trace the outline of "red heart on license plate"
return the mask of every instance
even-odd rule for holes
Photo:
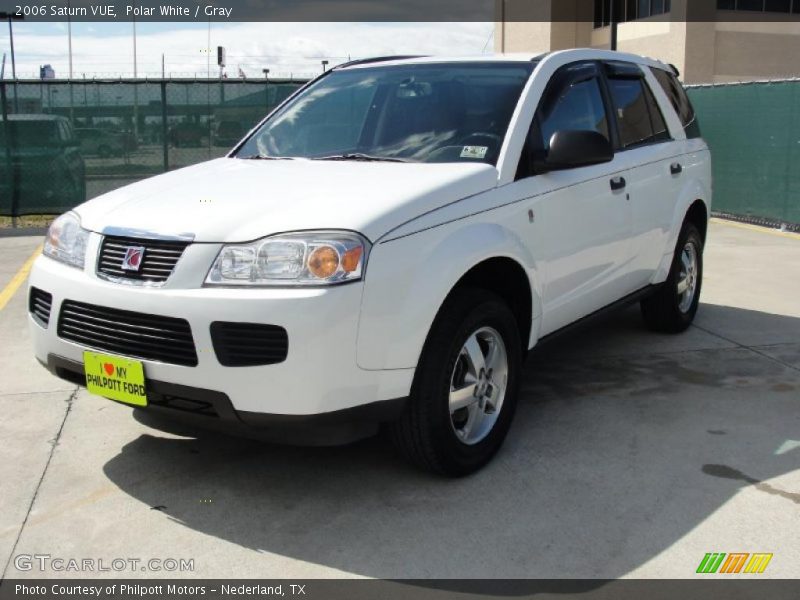
[[[114,371],[114,367],[113,364],[107,363],[104,364],[104,369],[109,376],[113,375]]]

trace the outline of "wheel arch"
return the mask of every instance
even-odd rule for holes
[[[515,315],[521,322],[521,333],[527,350],[530,344],[532,325],[541,308],[541,291],[535,263],[529,249],[513,231],[499,224],[475,223],[466,225],[453,223],[449,232],[436,228],[376,245],[371,252],[367,269],[359,321],[357,360],[360,367],[367,370],[406,369],[416,368],[422,349],[434,322],[448,298],[455,289],[468,285],[487,289],[506,299]]]
[[[533,313],[533,296],[529,279],[525,270],[518,261],[507,256],[495,256],[486,259],[470,268],[453,286],[443,301],[437,314],[437,318],[442,308],[454,294],[466,287],[479,288],[496,294],[507,304],[516,318],[523,347],[523,352],[527,351],[531,332]]]
[[[693,201],[687,210],[682,223],[691,222],[699,231],[704,244],[706,239],[709,219],[709,212],[705,202],[703,199],[698,198]]]
[[[695,179],[685,187],[674,209],[671,229],[662,260],[651,281],[654,285],[661,283],[667,278],[678,240],[679,235],[684,223],[688,221],[692,222],[699,230],[704,243],[707,237],[710,214],[710,201],[711,195],[710,191],[700,179]]]

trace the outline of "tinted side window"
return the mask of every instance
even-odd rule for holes
[[[679,117],[686,131],[687,137],[692,138],[700,137],[700,130],[696,115],[690,101],[684,89],[676,77],[672,73],[659,69],[652,69],[653,73],[666,94]]]
[[[598,132],[609,138],[607,117],[598,79],[593,78],[572,84],[563,89],[553,101],[545,101],[540,108],[538,116],[541,134],[541,146],[545,151],[549,149],[550,141],[554,132],[562,130],[589,130]]]
[[[650,114],[655,138],[656,141],[663,141],[671,139],[666,123],[660,108],[648,84],[645,84],[645,94]]]
[[[618,125],[621,147],[626,148],[651,142],[655,139],[655,134],[651,120],[643,80],[638,79],[609,79],[609,88],[614,106]]]

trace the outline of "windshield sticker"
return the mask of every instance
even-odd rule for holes
[[[488,151],[488,147],[482,146],[464,146],[460,155],[461,158],[484,159]]]

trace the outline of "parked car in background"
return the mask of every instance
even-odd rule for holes
[[[16,214],[60,213],[83,202],[85,198],[85,164],[80,151],[80,145],[70,121],[66,117],[44,114],[11,114],[6,123],[0,123],[0,213],[9,214],[13,202]],[[10,164],[3,155],[7,147],[9,151]]]
[[[698,309],[711,196],[711,158],[675,69],[652,59],[601,50],[571,50],[539,56],[359,60],[330,70],[281,105],[227,156],[111,191],[56,219],[30,277],[31,327],[36,357],[58,376],[87,385],[91,392],[150,411],[248,435],[257,429],[293,443],[346,441],[386,428],[400,451],[421,467],[451,476],[468,474],[485,465],[500,448],[514,417],[525,354],[555,333],[604,310],[639,301],[645,324],[654,331],[678,333],[690,326]]]
[[[216,125],[214,132],[213,141],[214,146],[232,147],[241,140],[246,130],[239,121],[233,121],[227,120],[221,121]]]
[[[208,140],[208,128],[198,123],[186,122],[174,125],[170,128],[168,133],[169,143],[175,147],[201,147],[204,139]]]
[[[85,156],[94,155],[103,158],[114,156],[121,156],[132,151],[135,140],[132,135],[107,129],[97,128],[76,128],[75,131],[80,143],[81,150]]]

